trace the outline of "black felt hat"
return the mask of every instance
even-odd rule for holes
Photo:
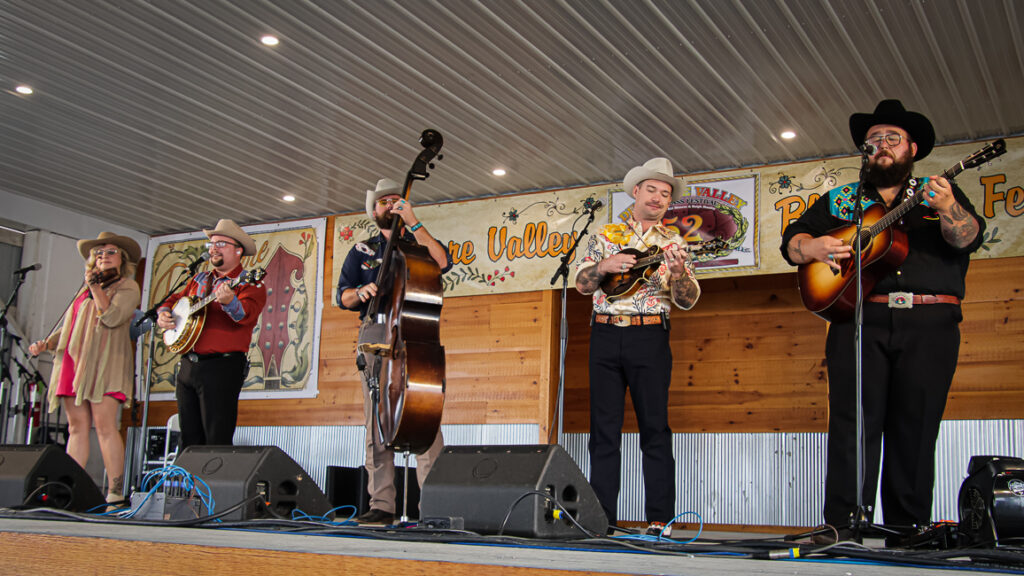
[[[917,145],[917,151],[913,160],[920,160],[927,156],[933,148],[935,137],[934,129],[928,118],[917,112],[907,111],[899,100],[893,99],[879,101],[873,113],[855,113],[851,115],[849,120],[850,132],[855,146],[859,146],[864,143],[867,132],[873,126],[881,124],[889,124],[903,128]]]

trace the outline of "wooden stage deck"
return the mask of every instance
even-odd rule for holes
[[[264,575],[339,574],[479,576],[537,574],[658,574],[874,575],[885,576],[938,574],[940,569],[845,559],[760,560],[722,554],[710,555],[696,548],[671,555],[591,546],[583,542],[569,546],[537,539],[498,542],[448,543],[429,536],[414,541],[407,530],[343,529],[344,534],[320,535],[289,533],[268,529],[187,528],[78,521],[0,517],[0,574],[147,574],[185,574],[196,576],[249,572]],[[755,538],[772,539],[778,535],[728,534],[704,534],[698,545],[706,539]],[[676,535],[677,540],[692,537],[693,533]],[[880,542],[869,541],[868,545],[880,547]]]

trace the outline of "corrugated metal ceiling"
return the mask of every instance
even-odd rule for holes
[[[846,119],[852,111],[870,111],[881,97],[895,97],[932,118],[940,143],[1024,132],[1024,41],[1021,30],[1023,5],[1013,0],[562,0],[558,1],[212,0],[0,0],[0,189],[68,207],[148,233],[194,230],[224,216],[246,223],[362,210],[365,191],[382,175],[401,180],[420,148],[416,138],[428,126],[445,135],[444,157],[430,179],[413,187],[416,202],[424,203],[619,180],[629,168],[655,155],[669,156],[680,174],[850,153]],[[258,42],[264,33],[278,34],[282,44],[270,49]],[[31,96],[16,95],[12,87],[23,82],[36,90]],[[777,135],[786,128],[797,132],[798,138],[784,142]],[[510,172],[502,179],[489,173],[499,165]],[[298,197],[291,205],[280,200],[286,193]]]

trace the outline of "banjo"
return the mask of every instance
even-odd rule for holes
[[[204,325],[207,305],[215,300],[215,295],[212,291],[208,296],[201,299],[196,296],[186,296],[177,301],[171,311],[172,317],[175,325],[173,329],[164,330],[163,339],[165,345],[170,352],[178,354],[187,353],[194,345],[202,331]],[[259,286],[267,273],[263,268],[257,268],[250,271],[244,271],[238,277],[231,280],[227,285],[232,288],[245,283]]]

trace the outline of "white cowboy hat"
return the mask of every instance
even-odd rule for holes
[[[220,219],[213,230],[203,229],[204,234],[209,238],[213,235],[225,236],[234,240],[243,248],[243,255],[256,255],[256,245],[254,240],[233,221],[229,219]]]
[[[78,249],[84,260],[88,260],[92,248],[108,244],[112,244],[125,251],[129,263],[137,263],[141,256],[141,250],[139,244],[132,238],[115,234],[111,232],[104,231],[100,233],[96,239],[82,239],[77,242]]]
[[[366,212],[368,217],[372,220],[374,219],[374,207],[377,201],[384,196],[393,195],[402,195],[402,188],[398,183],[388,178],[383,178],[378,181],[374,190],[367,190],[366,203]]]
[[[668,183],[672,188],[672,202],[678,201],[682,197],[683,191],[683,182],[674,176],[671,163],[667,158],[657,157],[649,160],[642,165],[630,169],[626,174],[623,181],[623,187],[626,193],[635,198],[634,193],[635,187],[644,181],[652,179]]]

